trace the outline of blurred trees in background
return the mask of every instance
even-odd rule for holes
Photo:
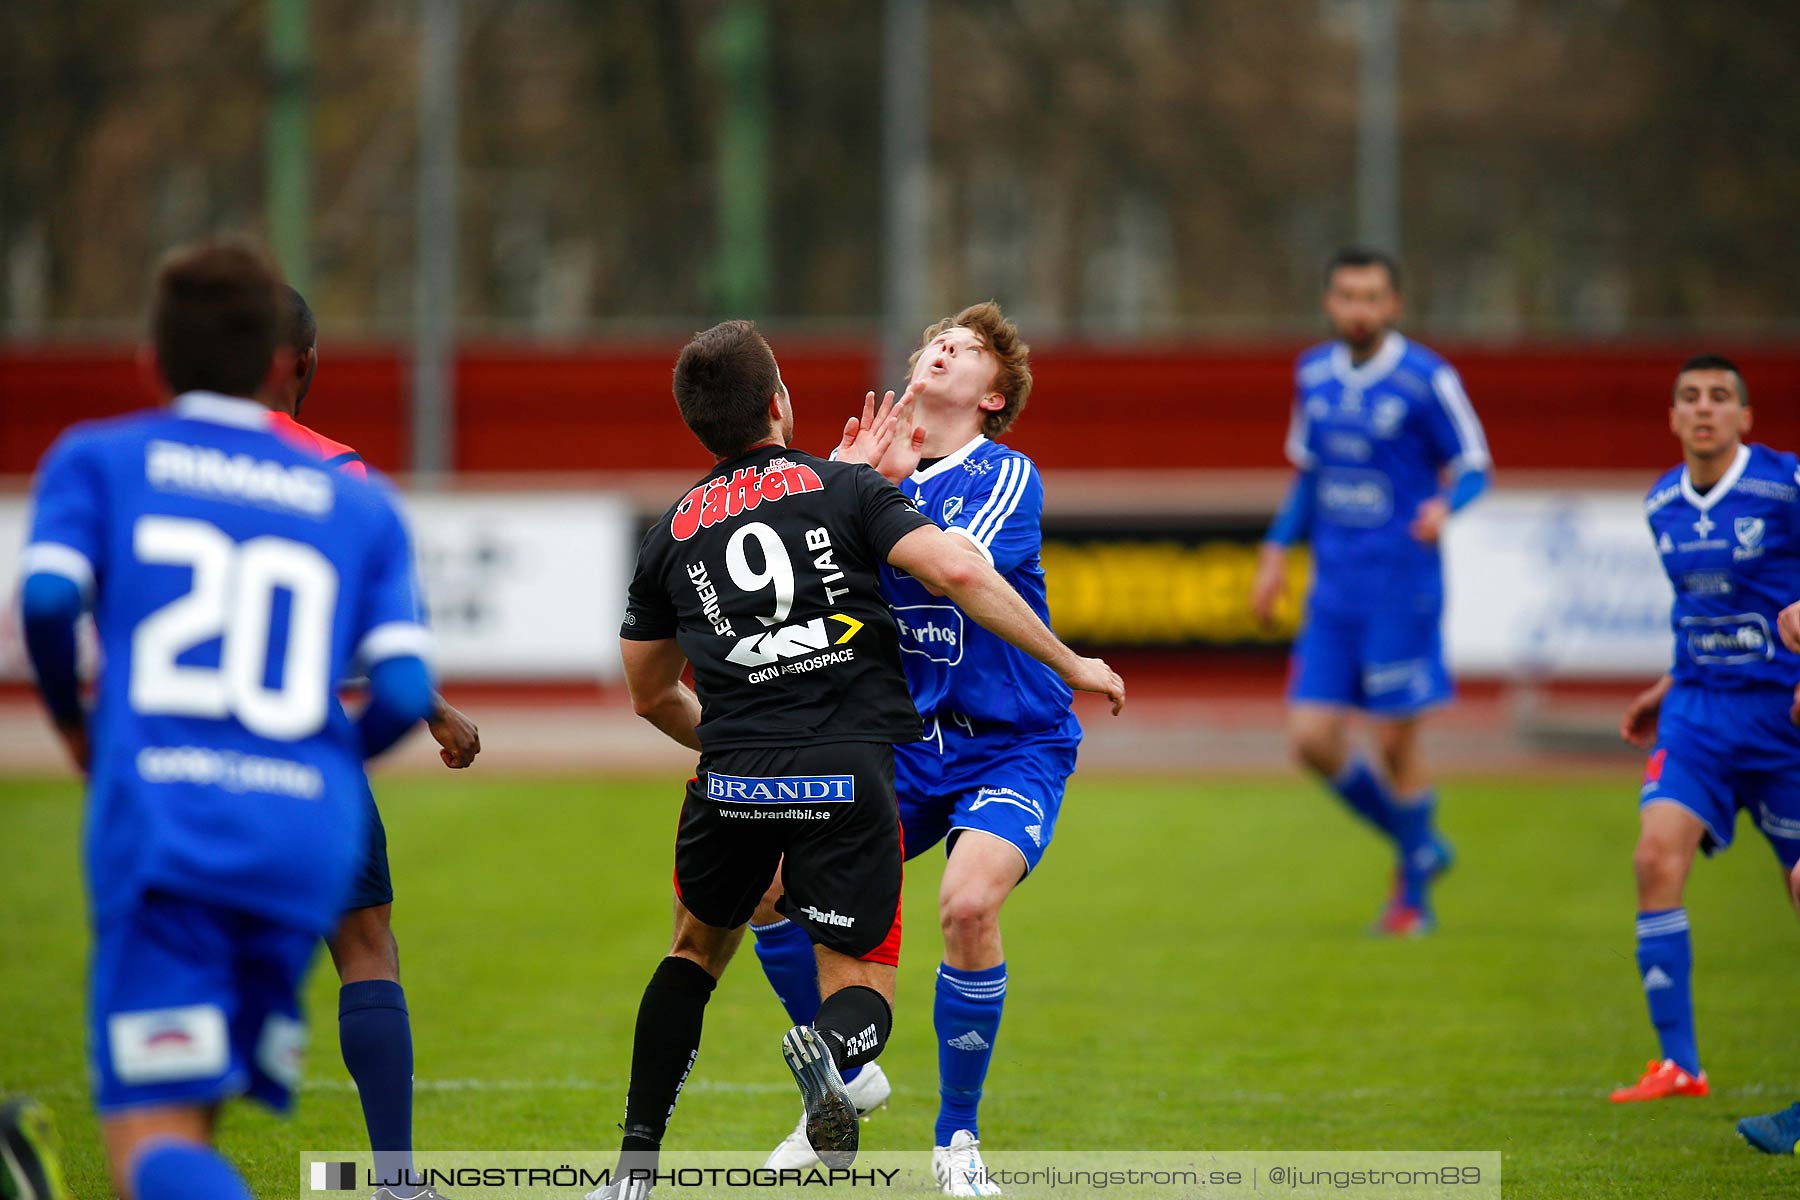
[[[931,0],[931,292],[936,310],[995,294],[1041,335],[1142,336],[1284,333],[1312,327],[1320,261],[1352,233],[1358,0]],[[1608,335],[1702,328],[1751,334],[1790,332],[1800,323],[1800,49],[1787,4],[1731,0],[1401,0],[1403,247],[1415,325],[1471,336]],[[867,332],[880,298],[880,4],[865,0],[464,0],[460,313],[467,333],[556,336],[690,328],[721,313],[721,215],[723,114],[747,86],[766,89],[766,321],[791,327]],[[265,0],[9,0],[0,14],[0,332],[11,336],[135,330],[151,265],[165,246],[219,227],[257,228],[263,217],[265,119],[272,85],[265,46]],[[410,314],[417,33],[411,0],[316,0],[311,4],[314,304],[340,336],[404,334]],[[759,69],[734,75],[726,25],[749,17],[762,31]]]

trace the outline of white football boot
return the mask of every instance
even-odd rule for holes
[[[932,1153],[932,1169],[937,1182],[947,1195],[957,1197],[1000,1196],[1002,1192],[999,1186],[990,1179],[979,1149],[979,1142],[969,1130],[959,1130],[954,1133],[949,1146],[934,1146]]]
[[[861,1119],[866,1120],[872,1112],[886,1104],[891,1096],[891,1084],[879,1064],[873,1062],[864,1065],[859,1074],[844,1086]],[[795,1128],[770,1154],[764,1164],[765,1169],[782,1170],[803,1170],[820,1165],[821,1161],[807,1139],[805,1128],[806,1119],[804,1113]]]

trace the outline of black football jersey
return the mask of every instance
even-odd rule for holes
[[[804,746],[851,740],[894,743],[920,740],[923,728],[904,681],[895,623],[879,585],[879,568],[894,544],[910,531],[932,524],[894,487],[868,466],[835,462],[772,444],[720,463],[654,524],[643,541],[620,634],[635,641],[675,638],[692,666],[703,718],[697,732],[706,751],[759,746]]]

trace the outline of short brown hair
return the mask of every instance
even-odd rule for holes
[[[673,392],[684,422],[708,450],[720,458],[735,457],[767,439],[770,429],[768,406],[772,398],[782,387],[774,354],[752,321],[732,319],[695,335],[681,351],[674,368]]]
[[[972,305],[927,327],[919,347],[908,360],[909,374],[932,341],[951,328],[967,328],[978,336],[995,358],[995,374],[991,389],[1002,396],[1005,402],[1003,409],[983,413],[983,433],[995,438],[1008,430],[1026,406],[1033,382],[1029,361],[1030,346],[1021,339],[1016,326],[1005,317],[998,303],[990,300]]]
[[[264,253],[246,238],[218,238],[175,249],[163,258],[156,275],[151,324],[153,341],[164,379],[175,393],[203,390],[239,397],[253,397],[266,379],[273,355],[285,332],[286,312],[279,274]]]

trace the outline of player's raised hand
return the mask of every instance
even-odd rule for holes
[[[1792,651],[1800,654],[1800,600],[1783,609],[1778,616],[1778,633],[1783,644]]]
[[[837,460],[880,467],[910,409],[911,390],[897,405],[893,391],[886,392],[878,407],[874,390],[867,393],[860,416],[852,416],[846,423],[837,451]]]
[[[897,484],[914,473],[923,454],[927,431],[917,418],[916,399],[926,385],[922,381],[911,384],[895,405],[893,411],[897,424],[896,433],[878,468],[884,477]]]
[[[869,445],[863,434],[872,430],[876,423],[876,393],[872,390],[867,393],[860,416],[854,415],[847,420],[837,451],[837,460],[875,465],[880,459],[868,455]],[[892,392],[887,396],[891,403]]]
[[[1449,506],[1447,501],[1441,497],[1434,496],[1421,503],[1409,528],[1410,535],[1422,543],[1435,544],[1439,539],[1449,515]]]
[[[1276,609],[1286,591],[1286,553],[1283,546],[1270,542],[1261,547],[1250,599],[1252,611],[1258,621],[1265,626],[1273,625]]]
[[[437,709],[427,720],[429,732],[440,746],[440,757],[446,766],[455,769],[468,768],[481,750],[478,728],[475,723],[440,697]]]
[[[1122,710],[1125,703],[1125,686],[1122,677],[1100,658],[1077,658],[1068,672],[1063,677],[1072,689],[1106,695],[1112,702],[1112,712],[1116,717]]]

